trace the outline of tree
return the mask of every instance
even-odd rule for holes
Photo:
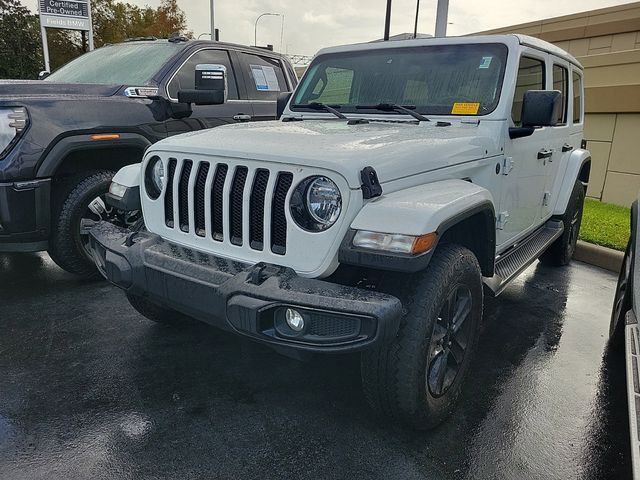
[[[14,79],[35,78],[43,66],[38,17],[33,14],[17,0],[0,0],[0,78]]]
[[[167,38],[172,34],[178,32],[192,39],[193,33],[186,30],[186,16],[177,4],[177,0],[163,0],[159,8],[143,7],[115,0],[91,0],[95,47],[121,42],[129,38],[146,37]],[[38,15],[32,13],[17,0],[0,0],[0,78],[35,78],[38,72],[44,68]],[[88,50],[86,35],[78,31],[53,29],[47,29],[51,68],[55,70]]]

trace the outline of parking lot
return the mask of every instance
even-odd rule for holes
[[[180,329],[153,325],[130,309],[121,291],[102,281],[82,282],[56,268],[46,255],[0,256],[0,479],[66,478],[384,478],[499,478],[627,478],[630,474],[623,364],[606,353],[605,344],[616,276],[578,262],[565,269],[551,269],[535,264],[498,299],[485,302],[485,328],[468,386],[454,417],[433,432],[415,433],[379,421],[367,410],[360,389],[359,366],[357,357],[332,357],[301,363],[279,356],[266,348],[200,324]]]

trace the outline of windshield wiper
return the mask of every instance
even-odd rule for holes
[[[296,104],[292,106],[299,108],[307,108],[315,110],[323,110],[333,114],[337,117],[341,119],[348,119],[346,116],[331,106],[318,102],[312,102],[308,104]]]
[[[382,103],[374,105],[358,105],[354,108],[359,109],[371,109],[390,112],[398,112],[405,113],[413,117],[419,121],[430,121],[428,118],[414,111],[416,107],[413,105],[407,105],[403,106],[392,103]]]

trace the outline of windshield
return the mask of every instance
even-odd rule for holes
[[[333,106],[343,113],[363,113],[362,106],[384,103],[415,107],[415,111],[423,114],[442,115],[484,115],[492,112],[497,106],[500,96],[508,50],[504,44],[462,44],[373,50],[324,55],[318,58],[310,68],[295,96],[293,110],[305,111],[310,109],[296,106],[317,102]],[[385,113],[371,109],[370,113]]]
[[[135,85],[143,86],[147,84],[165,63],[183,47],[167,41],[158,41],[153,43],[136,43],[111,45],[100,48],[81,56],[67,64],[44,80],[47,81],[65,83],[73,83]]]

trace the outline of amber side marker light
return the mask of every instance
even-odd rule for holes
[[[120,135],[118,134],[93,134],[95,135],[91,135],[91,140],[97,141],[110,140],[116,140],[120,139]]]
[[[413,243],[411,253],[414,255],[420,254],[428,251],[435,245],[437,238],[437,233],[431,233],[416,237]]]

